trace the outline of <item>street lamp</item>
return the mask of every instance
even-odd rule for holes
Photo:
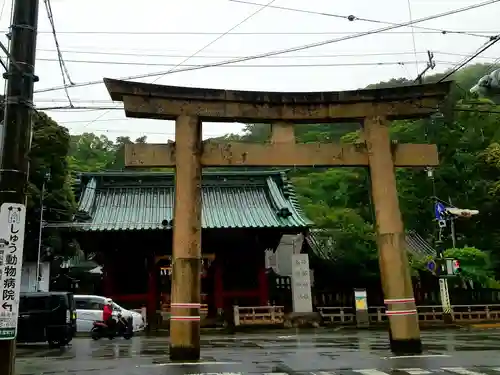
[[[42,186],[40,198],[40,219],[39,226],[38,245],[37,254],[36,277],[36,292],[40,291],[40,272],[41,256],[42,240],[42,236],[44,224],[44,198],[46,186],[46,182],[49,181],[51,176],[50,171],[47,171],[44,176]]]

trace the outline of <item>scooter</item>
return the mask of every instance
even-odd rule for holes
[[[127,340],[131,339],[133,335],[132,317],[125,318],[119,313],[113,327],[109,327],[104,321],[96,321],[93,323],[93,327],[91,331],[91,336],[93,340],[98,340],[103,337],[107,337],[111,340],[117,337],[122,337]]]

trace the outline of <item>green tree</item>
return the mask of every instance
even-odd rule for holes
[[[105,136],[98,136],[92,133],[82,133],[84,134],[71,136],[71,146],[68,158],[70,169],[75,172],[87,172],[105,170],[114,163],[116,156],[116,151],[114,143]]]
[[[467,280],[471,280],[477,285],[490,288],[494,287],[498,288],[500,285],[495,279],[494,273],[492,269],[492,264],[488,253],[480,250],[474,247],[466,247],[462,248],[457,248],[447,249],[444,253],[444,257],[458,259],[460,262],[460,267],[462,270],[462,277]]]
[[[25,260],[36,260],[38,245],[38,236],[40,225],[41,197],[42,186],[45,180],[45,191],[43,203],[45,207],[44,218],[46,222],[65,222],[70,221],[75,211],[75,202],[72,189],[67,157],[70,147],[70,136],[67,129],[60,126],[44,113],[34,115],[32,144],[30,154],[30,168],[27,203],[27,215],[25,249]],[[46,228],[43,233],[43,248],[51,248],[53,253],[59,255],[72,254],[74,248],[66,241],[62,240],[60,231],[56,228]],[[50,174],[50,179],[46,179],[47,174]]]

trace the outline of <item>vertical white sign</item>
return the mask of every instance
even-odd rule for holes
[[[308,313],[312,312],[312,303],[311,282],[309,266],[309,258],[307,254],[292,254],[292,278],[291,276],[292,283],[293,307],[294,312],[303,313]]]
[[[3,203],[0,208],[0,340],[10,340],[15,339],[17,332],[18,314],[20,293],[22,265],[25,228],[26,210],[25,205],[13,203]]]

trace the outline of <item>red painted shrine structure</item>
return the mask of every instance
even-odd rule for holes
[[[76,230],[81,247],[88,252],[97,252],[103,267],[103,294],[112,298],[125,306],[138,308],[145,305],[150,312],[168,308],[171,288],[170,263],[172,252],[172,238],[174,198],[174,173],[137,172],[82,173],[78,194],[79,209],[74,222],[68,225]],[[265,250],[277,248],[282,235],[306,233],[311,223],[298,207],[293,188],[284,171],[240,171],[222,172],[203,172],[202,185],[202,303],[207,305],[209,315],[215,316],[219,310],[236,304],[242,306],[264,306],[269,304],[268,276],[265,267]]]

